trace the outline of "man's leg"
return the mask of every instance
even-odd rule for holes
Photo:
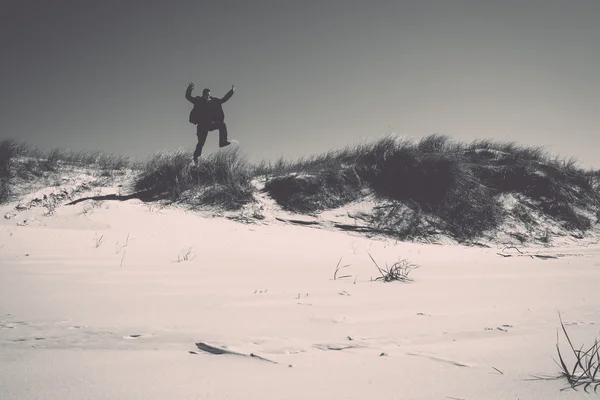
[[[203,147],[206,141],[209,130],[205,126],[197,125],[197,135],[198,141],[194,154],[194,162],[197,162],[198,157],[201,155]]]
[[[220,122],[213,122],[212,127],[211,125],[211,130],[218,129],[219,131],[219,147],[224,147],[230,144],[231,144],[228,140],[228,134],[227,127],[225,123],[226,122],[222,122],[218,121]]]

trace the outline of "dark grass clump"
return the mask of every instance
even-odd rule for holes
[[[15,157],[19,152],[19,146],[14,140],[8,139],[0,141],[0,177],[8,177],[10,173],[10,163],[13,157]]]
[[[229,210],[238,209],[244,205],[252,202],[254,189],[251,183],[252,178],[251,169],[247,161],[240,156],[239,152],[226,152],[213,154],[204,159],[200,160],[198,166],[191,165],[192,154],[182,150],[171,153],[163,152],[157,154],[143,165],[135,183],[135,190],[148,192],[158,199],[167,199],[173,201],[180,201],[194,206],[209,205],[217,206]]]
[[[266,176],[267,180],[264,190],[283,208],[289,211],[303,213],[311,213],[336,208],[360,199],[369,184],[362,179],[360,166],[357,162],[357,157],[364,152],[371,145],[361,145],[354,148],[347,148],[334,151],[330,151],[323,155],[306,158],[293,162],[287,162],[281,159],[271,164],[263,163],[256,168],[254,172],[257,176]]]
[[[371,144],[363,144],[306,161],[304,166],[300,163],[286,165],[279,163],[278,168],[270,170],[270,174],[281,174],[270,179],[264,188],[283,207],[294,212],[309,212],[338,207],[358,199],[365,188],[370,189],[381,202],[400,202],[413,210],[409,224],[401,223],[401,214],[373,213],[373,224],[385,230],[395,230],[402,236],[418,236],[423,212],[436,217],[444,224],[441,228],[459,238],[468,238],[476,236],[487,230],[497,227],[502,218],[500,206],[490,190],[481,184],[461,158],[460,146],[453,144],[444,136],[433,135],[424,139],[416,145],[410,142],[401,142],[389,137]],[[313,171],[309,174],[296,174],[289,171]]]
[[[160,198],[166,198],[172,200],[176,200],[180,198],[181,194],[191,188],[194,184],[190,165],[191,155],[184,151],[181,150],[169,153],[165,151],[159,152],[153,156],[141,167],[141,171],[136,179],[134,186],[135,190],[151,192],[156,196]]]
[[[356,200],[361,196],[361,181],[353,167],[339,167],[337,168],[328,168],[317,172],[300,174],[294,173],[270,179],[265,185],[265,190],[285,209],[296,212],[307,213],[326,210],[338,207]]]
[[[593,170],[588,172],[588,178],[594,191],[600,193],[600,170]],[[592,200],[592,204],[596,211],[595,215],[596,219],[595,223],[600,223],[600,198],[596,198]]]
[[[409,142],[399,143],[388,140],[381,142],[373,148],[375,154],[367,154],[360,159],[363,177],[379,197],[401,202],[410,206],[416,211],[421,211],[438,218],[441,223],[440,228],[450,233],[458,239],[470,239],[496,227],[502,222],[502,209],[490,190],[477,179],[467,164],[463,161],[458,146],[451,143],[446,137],[434,135],[421,140],[416,146]]]
[[[477,142],[477,153],[471,151],[466,153],[472,164],[472,169],[478,179],[495,194],[514,193],[520,193],[533,200],[537,203],[539,209],[547,215],[561,222],[567,230],[587,230],[593,225],[591,220],[577,212],[576,208],[586,209],[593,205],[597,205],[600,199],[599,193],[588,173],[576,167],[575,159],[563,160],[550,157],[540,148],[517,147],[513,144],[492,144],[488,142]]]
[[[374,209],[370,216],[366,217],[371,227],[378,231],[387,233],[401,240],[414,240],[430,236],[434,236],[441,232],[441,227],[434,221],[430,220],[425,212],[424,213],[417,203],[412,203],[408,204],[404,202],[391,200],[392,201],[381,201]]]
[[[419,237],[434,228],[450,234],[459,240],[470,240],[497,229],[504,220],[506,212],[499,200],[502,194],[521,194],[530,200],[535,208],[563,224],[569,230],[585,230],[591,228],[593,222],[579,211],[600,206],[597,176],[577,168],[575,159],[563,160],[549,156],[542,147],[526,147],[515,144],[481,140],[466,144],[457,143],[442,135],[430,135],[417,142],[401,141],[391,137],[295,162],[279,161],[273,164],[262,164],[254,171],[267,177],[265,189],[283,208],[296,212],[312,212],[338,207],[360,198],[366,189],[373,193],[383,207],[372,213],[372,225],[387,231],[396,231],[400,237]],[[520,218],[531,223],[533,219]]]
[[[235,210],[239,209],[245,205],[253,202],[255,189],[252,183],[252,169],[248,161],[240,155],[239,150],[234,151],[218,153],[210,155],[207,159],[200,162],[196,170],[192,169],[192,176],[197,184],[196,189],[197,196],[191,202],[192,204],[217,206],[226,210]]]
[[[7,201],[9,199],[10,195],[11,165],[11,160],[18,154],[20,149],[17,143],[14,140],[8,139],[0,141],[0,203]]]

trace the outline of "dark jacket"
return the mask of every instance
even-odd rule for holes
[[[189,122],[193,124],[208,124],[212,122],[223,122],[225,117],[224,112],[222,108],[222,104],[229,100],[233,94],[233,90],[231,90],[221,99],[212,96],[207,102],[202,96],[192,97],[190,91],[186,91],[186,97],[194,106],[189,115]]]

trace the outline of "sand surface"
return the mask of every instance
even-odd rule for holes
[[[0,215],[12,214],[0,220],[0,400],[53,399],[389,399],[563,399],[595,397],[568,389],[565,380],[529,380],[534,376],[559,374],[555,361],[559,311],[575,345],[590,344],[600,335],[600,245],[542,248],[504,249],[511,257],[500,257],[501,248],[405,243],[271,221],[249,225],[221,218],[211,218],[174,208],[160,209],[134,200],[122,202],[83,203],[58,208],[52,216],[44,216],[40,207],[14,213],[14,203],[0,208]],[[383,267],[403,258],[420,267],[411,272],[412,283],[374,281],[378,274],[369,254]],[[198,350],[197,341],[248,355],[254,354],[277,363],[233,354],[213,355]],[[334,281],[334,271],[341,257],[342,268]],[[552,255],[558,258],[532,258],[528,254]],[[559,342],[566,351],[563,335]]]

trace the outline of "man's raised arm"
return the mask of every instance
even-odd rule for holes
[[[224,103],[230,99],[234,93],[235,89],[235,87],[233,84],[232,87],[230,91],[222,98],[221,103]]]
[[[192,103],[194,103],[194,99],[191,94],[193,89],[194,89],[194,84],[192,83],[190,83],[186,91],[185,98]]]

